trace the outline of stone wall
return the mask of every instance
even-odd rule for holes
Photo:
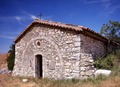
[[[102,42],[95,39],[89,37],[82,34],[80,34],[81,40],[81,53],[91,54],[91,55],[94,59],[101,56],[105,55],[106,51],[107,47],[106,49],[105,43]]]
[[[48,78],[62,79],[67,78],[79,78],[80,68],[79,69],[80,51],[80,35],[78,34],[74,31],[70,31],[62,29],[58,29],[51,27],[47,26],[49,27],[37,25],[32,28],[31,29],[20,41],[16,43],[15,47],[16,51],[15,65],[13,73],[14,76],[18,75],[19,76],[31,76],[36,77],[36,68],[35,59],[35,55],[40,54],[42,55],[43,59],[43,78],[47,77]]]
[[[80,34],[81,40],[81,46],[80,44],[81,52],[80,50],[81,54],[81,55],[80,59],[81,57],[80,64],[81,70],[80,68],[81,71],[80,76],[81,78],[85,78],[89,77],[94,76],[95,69],[93,65],[94,61],[94,59],[105,55],[106,51],[106,47],[103,42],[97,40],[89,37],[82,34]]]

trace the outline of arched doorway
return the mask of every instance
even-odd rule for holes
[[[42,78],[43,76],[43,72],[42,59],[42,55],[37,55],[35,56],[36,60],[36,77],[38,78]]]

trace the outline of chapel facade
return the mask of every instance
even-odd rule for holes
[[[49,21],[43,20],[39,20],[37,19],[32,22],[15,40],[15,64],[14,69],[12,75],[15,76],[26,76],[35,77],[40,78],[38,77],[45,78],[64,79],[68,79],[75,78],[80,79],[94,76],[95,69],[93,65],[94,61],[94,59],[102,56],[105,55],[108,50],[108,43],[108,39],[93,31],[88,28],[81,26],[74,25],[70,24],[65,24],[58,22]],[[113,49],[110,45],[109,48]]]

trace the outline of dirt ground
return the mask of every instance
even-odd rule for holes
[[[12,76],[8,74],[6,75],[5,73],[4,75],[0,75],[0,87],[36,87],[34,82],[31,82],[23,83],[21,78],[12,77]]]

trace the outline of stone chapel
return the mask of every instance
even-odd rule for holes
[[[44,78],[63,79],[69,79],[73,78],[80,79],[94,76],[95,69],[93,65],[94,59],[102,56],[105,55],[107,51],[111,50],[116,44],[115,43],[111,41],[111,42],[106,38],[103,36],[86,27],[76,25],[60,23],[61,22],[56,22],[36,19],[14,40],[15,44],[15,64],[14,69],[12,75],[15,76],[27,76],[40,78]],[[107,43],[110,42],[109,44]]]

